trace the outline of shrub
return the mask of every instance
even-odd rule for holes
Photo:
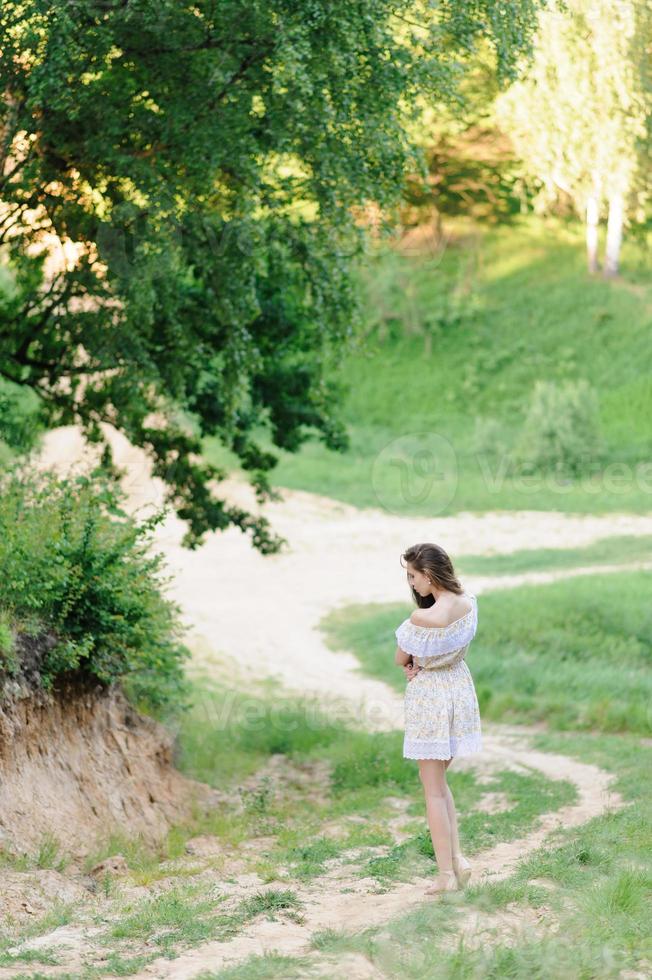
[[[162,510],[138,524],[119,507],[123,492],[103,477],[81,475],[61,480],[51,471],[36,472],[18,463],[0,478],[0,566],[4,570],[0,588],[0,608],[33,636],[37,624],[57,641],[44,646],[39,671],[42,686],[49,690],[56,675],[81,668],[108,685],[120,680],[129,698],[153,709],[165,705],[182,707],[188,690],[181,663],[190,652],[180,643],[179,608],[162,594],[160,572],[163,556],[149,553],[148,535],[165,516]]]
[[[474,428],[471,440],[471,449],[478,455],[486,455],[496,457],[509,453],[509,439],[505,427],[496,417],[476,416],[474,422]]]
[[[597,394],[585,379],[567,381],[561,387],[555,382],[536,381],[524,424],[513,455],[515,461],[522,464],[526,471],[555,472],[573,477],[592,471],[603,456],[604,446],[600,431],[599,410]]]
[[[11,619],[5,610],[0,609],[0,663],[4,664],[8,669],[12,669],[15,664],[14,653],[15,655],[15,643],[14,634],[12,628]]]

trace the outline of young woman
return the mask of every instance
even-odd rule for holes
[[[439,873],[433,886],[426,890],[426,894],[455,890],[467,882],[471,873],[470,862],[461,854],[454,801],[446,780],[446,771],[453,757],[482,751],[482,742],[479,706],[471,673],[464,659],[477,628],[477,598],[463,590],[447,553],[436,544],[426,543],[411,546],[400,557],[406,564],[407,578],[417,609],[394,631],[398,644],[395,661],[402,666],[408,679],[404,704],[405,719],[404,758],[418,760],[420,778],[424,789],[427,817]]]

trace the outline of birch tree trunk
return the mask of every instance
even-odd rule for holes
[[[615,193],[610,196],[605,251],[604,276],[614,276],[618,274],[624,212],[624,200],[622,194]]]
[[[586,240],[588,269],[589,273],[595,273],[599,270],[598,253],[598,228],[599,212],[597,196],[593,194],[587,198],[586,209]]]

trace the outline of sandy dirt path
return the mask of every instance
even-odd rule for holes
[[[227,942],[210,942],[171,961],[161,957],[148,965],[134,980],[188,980],[207,970],[217,970],[267,952],[296,956],[310,954],[318,960],[320,951],[311,950],[310,937],[313,932],[330,929],[351,933],[386,923],[429,901],[458,901],[462,896],[458,893],[441,896],[424,896],[424,891],[433,881],[429,878],[417,878],[407,883],[396,882],[389,891],[379,892],[376,879],[355,877],[345,865],[321,877],[310,887],[292,886],[292,890],[305,905],[304,920],[301,924],[281,919],[254,921],[237,937]],[[578,792],[577,801],[556,811],[543,814],[527,834],[513,841],[502,842],[472,858],[474,884],[498,882],[511,875],[521,861],[560,831],[578,826],[608,810],[615,811],[627,805],[619,793],[612,788],[615,777],[596,766],[579,762],[562,755],[536,751],[529,747],[527,734],[521,729],[496,726],[496,734],[485,734],[485,747],[481,756],[460,757],[451,764],[458,770],[476,769],[483,779],[500,770],[539,771],[551,779],[564,779],[574,783]],[[470,941],[481,929],[477,914],[472,908],[463,917],[456,932],[465,931]],[[256,891],[288,887],[285,883],[271,882]],[[512,926],[517,926],[518,916],[512,915]]]
[[[320,619],[333,610],[353,604],[404,603],[406,617],[413,607],[399,558],[407,546],[420,541],[435,540],[457,559],[464,554],[498,554],[539,547],[579,548],[607,536],[626,534],[652,534],[652,514],[571,515],[539,511],[462,513],[449,517],[418,518],[394,516],[380,509],[363,510],[307,492],[282,490],[283,500],[258,506],[248,483],[230,479],[219,484],[219,495],[256,513],[264,513],[290,544],[283,553],[264,557],[251,546],[249,537],[235,527],[208,536],[203,546],[192,553],[179,544],[186,527],[172,514],[156,529],[155,548],[164,552],[174,580],[168,592],[181,606],[188,631],[186,641],[194,655],[190,670],[215,676],[240,676],[249,690],[258,678],[275,678],[286,692],[316,695],[322,708],[371,730],[392,730],[403,726],[403,698],[383,682],[364,676],[353,653],[328,649],[319,629]],[[109,436],[117,465],[127,468],[128,510],[142,516],[163,503],[164,486],[158,478],[151,478],[148,457],[108,425],[102,427]],[[84,444],[76,427],[66,426],[49,432],[39,462],[63,472],[71,468],[84,468],[94,453]],[[609,570],[611,566],[592,567],[498,576],[472,576],[462,584],[475,594],[525,583],[541,583],[564,577]],[[651,569],[652,563],[637,562],[626,567]],[[393,638],[388,636],[388,656],[394,657]]]
[[[310,944],[314,933],[329,929],[351,934],[373,927],[382,927],[433,901],[464,905],[464,895],[424,896],[431,879],[421,876],[385,887],[362,871],[365,860],[391,849],[387,847],[362,848],[326,862],[327,871],[306,885],[288,880],[265,881],[253,871],[224,878],[213,869],[204,871],[200,878],[214,881],[215,900],[226,895],[230,908],[260,892],[290,890],[298,901],[298,918],[278,913],[272,919],[261,913],[229,941],[208,941],[191,950],[180,951],[176,958],[158,957],[133,976],[135,980],[185,980],[243,962],[247,957],[269,953],[307,957],[306,976],[342,976],[355,980],[396,975],[396,971],[382,972],[382,960],[394,963],[395,945],[388,933],[379,932],[375,947],[375,965],[359,954],[347,954],[336,963]],[[526,834],[514,840],[502,842],[471,857],[474,885],[498,882],[512,875],[522,861],[543,845],[550,845],[565,832],[607,812],[615,812],[629,805],[614,788],[615,775],[566,756],[532,749],[530,736],[540,730],[538,726],[486,725],[484,753],[454,759],[455,771],[475,771],[478,784],[490,787],[498,773],[510,770],[527,774],[537,770],[548,778],[571,781],[577,789],[576,802],[540,815]],[[484,912],[474,904],[461,909],[451,932],[440,939],[444,949],[464,938],[466,948],[498,942],[518,942],[523,932],[540,936],[560,928],[556,915],[545,901],[525,907],[513,903],[495,912]],[[41,966],[38,975],[55,977],[97,966],[106,958],[107,946],[97,946],[103,926],[72,922],[20,944],[20,949],[57,949],[62,961],[60,967]],[[404,799],[392,798],[398,814],[387,824],[397,844],[405,839]],[[286,757],[281,767],[267,766],[253,778],[253,783],[275,771],[283,785],[288,777]],[[481,808],[491,812],[502,808],[496,793],[485,792]],[[531,878],[531,883],[547,890],[557,887],[550,879]],[[149,889],[144,886],[128,889],[136,899],[145,897]],[[15,975],[12,968],[0,968],[0,977],[9,980]],[[410,928],[409,917],[400,930],[405,940]],[[251,842],[258,848],[265,837]]]

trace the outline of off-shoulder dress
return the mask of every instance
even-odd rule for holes
[[[477,629],[478,618],[477,599],[473,593],[465,593],[472,601],[472,608],[463,616],[446,627],[427,627],[414,625],[408,617],[394,632],[400,649],[412,655],[414,663],[423,667],[407,684],[404,701],[405,733],[402,757],[412,759],[448,759],[456,755],[465,755],[482,751],[481,721],[478,701],[470,669],[464,659]]]

